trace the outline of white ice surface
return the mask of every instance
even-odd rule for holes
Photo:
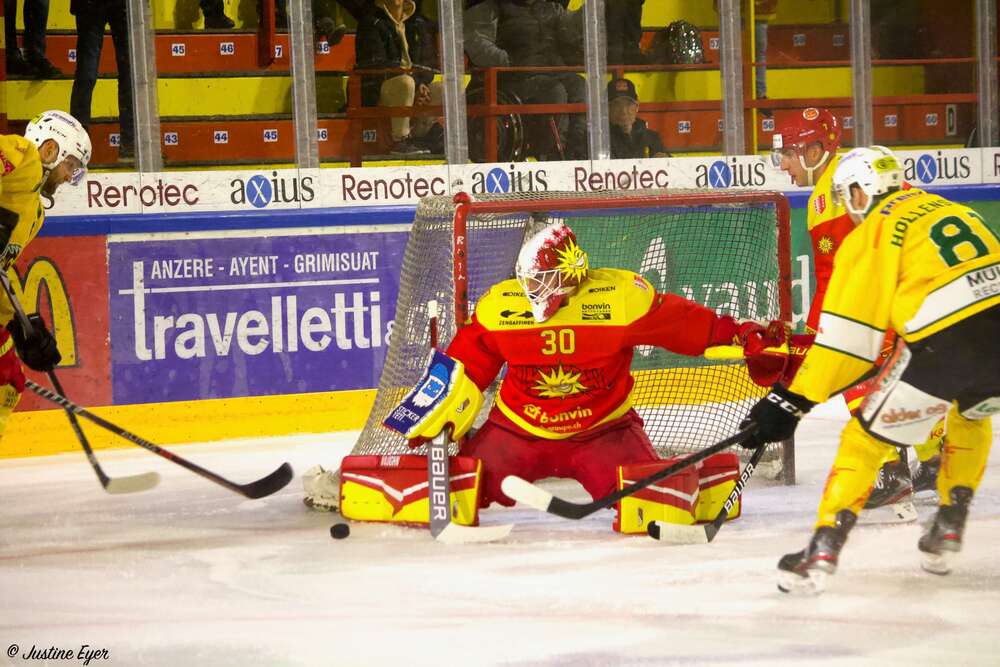
[[[852,534],[827,592],[819,598],[789,598],[775,590],[775,565],[781,554],[804,547],[845,414],[834,402],[810,414],[798,431],[798,486],[788,487],[753,479],[748,490],[744,517],[725,526],[711,545],[666,546],[645,537],[624,537],[611,532],[611,510],[575,523],[523,508],[486,510],[482,523],[518,523],[510,538],[497,544],[454,546],[435,543],[424,530],[356,523],[348,540],[333,541],[328,532],[334,517],[304,508],[299,475],[316,461],[333,466],[350,447],[354,433],[176,447],[178,454],[240,483],[261,477],[287,459],[296,468],[296,480],[276,496],[248,501],[139,448],[98,453],[111,476],[156,470],[164,477],[158,488],[142,494],[110,496],[101,489],[82,454],[0,461],[0,652],[10,647],[107,648],[111,658],[90,665],[618,665],[704,664],[955,665],[1000,663],[1000,464],[996,450],[975,501],[961,558],[950,577],[922,573],[916,548],[920,525],[860,526]],[[576,483],[558,482],[550,487],[560,494],[587,497]],[[922,523],[934,512],[933,504],[918,504]],[[44,664],[5,656],[12,665]],[[50,665],[79,665],[82,661],[49,661]]]

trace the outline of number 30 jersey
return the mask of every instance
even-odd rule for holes
[[[517,426],[536,436],[548,439],[567,438],[624,415],[631,407],[631,392],[634,381],[629,371],[635,345],[655,345],[680,354],[701,355],[709,343],[716,319],[714,311],[675,295],[657,293],[645,279],[631,272],[617,269],[593,269],[577,290],[550,319],[538,324],[533,318],[527,298],[516,280],[507,280],[492,287],[478,302],[471,323],[460,330],[446,352],[466,365],[466,374],[484,391],[507,363],[507,370],[496,399],[496,407]]]
[[[845,388],[871,369],[872,362],[878,357],[885,331],[891,327],[907,342],[919,341],[985,309],[1000,305],[1000,238],[974,210],[917,188],[893,192],[875,203],[863,221],[846,237],[835,258],[833,272],[822,307],[817,338],[789,389],[819,403]]]

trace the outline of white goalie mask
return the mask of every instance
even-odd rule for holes
[[[516,276],[530,303],[533,316],[537,322],[542,322],[552,317],[562,304],[565,296],[573,292],[578,285],[586,279],[589,267],[586,253],[579,247],[575,234],[564,223],[556,223],[547,226],[527,240],[522,247],[516,263]]]
[[[46,174],[66,160],[72,174],[69,182],[77,186],[84,178],[92,152],[91,141],[88,134],[79,121],[69,114],[56,110],[50,110],[35,116],[26,127],[24,136],[39,148],[48,140],[54,141],[58,147],[58,152],[54,160],[43,164]]]
[[[842,157],[837,166],[833,176],[833,193],[834,202],[843,204],[856,223],[860,222],[871,208],[875,197],[900,189],[903,185],[903,170],[894,154],[888,148],[881,146],[873,146],[869,148],[855,148]],[[862,208],[855,208],[851,199],[851,188],[856,184],[867,197],[867,204]]]

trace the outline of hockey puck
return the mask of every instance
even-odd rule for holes
[[[344,523],[337,523],[331,526],[330,531],[331,537],[335,539],[343,539],[349,536],[350,532],[350,528],[348,524]]]

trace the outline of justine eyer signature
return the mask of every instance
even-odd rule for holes
[[[33,644],[30,648],[22,652],[21,647],[17,644],[10,644],[7,649],[7,657],[12,658],[20,657],[27,661],[55,661],[59,660],[70,661],[76,661],[86,667],[93,661],[110,660],[110,651],[105,648],[92,647],[88,644],[80,645],[79,649],[69,648],[62,648],[53,646],[45,647],[40,647]]]

